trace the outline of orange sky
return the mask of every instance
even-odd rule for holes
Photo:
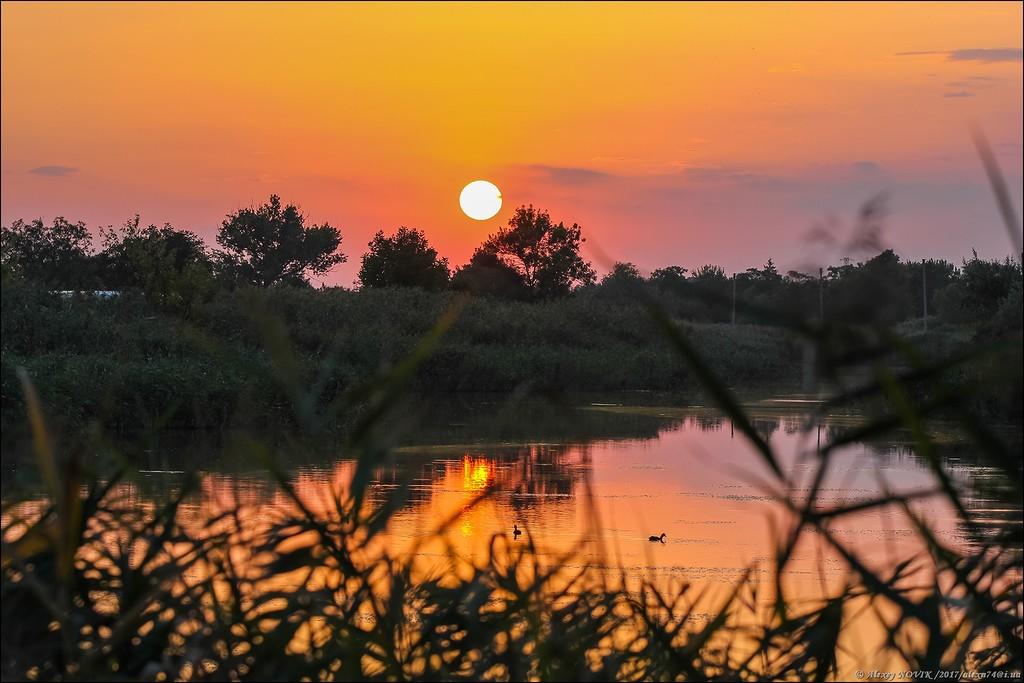
[[[886,240],[907,257],[1003,256],[1011,252],[967,132],[972,121],[985,128],[1020,203],[1022,166],[1022,3],[925,4],[385,4],[2,4],[2,220],[63,215],[95,226],[121,222],[138,211],[144,221],[192,229],[211,240],[224,214],[275,194],[300,205],[312,220],[340,226],[349,260],[329,281],[350,284],[372,232],[404,225],[423,228],[441,253],[457,265],[520,204],[532,203],[583,226],[586,236],[614,259],[634,261],[645,270],[672,263],[692,267],[711,261],[736,271],[772,258],[786,268],[807,260],[806,231],[831,213],[845,219],[879,190],[890,193]],[[495,219],[479,223],[461,215],[457,195],[466,181],[489,178],[502,189],[506,204]]]

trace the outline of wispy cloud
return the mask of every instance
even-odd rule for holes
[[[967,91],[954,91],[950,92],[943,93],[943,98],[964,98],[973,97],[974,93]]]
[[[1024,61],[1024,49],[1016,48],[997,48],[993,49],[964,49],[951,51],[947,57],[952,61],[1006,62],[1017,62]]]
[[[51,177],[58,177],[70,175],[78,172],[78,168],[60,165],[47,165],[34,168],[29,170],[29,173]]]
[[[737,169],[724,167],[690,167],[683,170],[684,176],[689,180],[697,182],[732,182],[750,180],[756,177],[754,174]]]
[[[779,178],[750,171],[742,168],[727,166],[691,166],[653,173],[627,174],[610,172],[583,167],[563,167],[540,164],[533,164],[522,167],[543,182],[564,187],[579,187],[606,184],[668,188],[679,188],[691,185],[725,185],[770,186],[780,182]]]
[[[974,89],[990,87],[991,83],[994,79],[990,79],[972,76],[964,79],[948,82],[946,85],[951,88],[966,89]]]
[[[1003,62],[1017,62],[1024,61],[1024,49],[1018,48],[972,48],[970,49],[962,49],[939,51],[912,51],[896,53],[897,56],[916,56],[939,55],[945,56],[948,61],[971,61],[988,63]]]
[[[857,171],[863,174],[874,175],[881,173],[883,169],[878,163],[868,160],[861,160],[852,164],[852,167]]]
[[[590,184],[613,178],[611,174],[602,171],[581,167],[562,167],[539,164],[528,165],[529,169],[542,175],[549,181],[562,185],[573,185],[573,186]]]

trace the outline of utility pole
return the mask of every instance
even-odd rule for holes
[[[928,332],[928,298],[926,274],[926,263],[925,259],[922,259],[922,281],[923,303],[923,315],[924,331]]]
[[[732,325],[736,325],[736,274],[734,273],[732,277]]]

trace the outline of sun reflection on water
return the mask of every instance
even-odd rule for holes
[[[494,475],[492,466],[486,458],[471,458],[468,454],[463,456],[463,489],[472,492],[478,492],[483,490],[492,484]]]

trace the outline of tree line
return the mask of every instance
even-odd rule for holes
[[[1019,260],[988,261],[975,255],[958,266],[945,260],[903,261],[890,249],[862,262],[829,267],[818,274],[780,273],[770,258],[764,266],[729,276],[721,267],[708,264],[692,270],[675,265],[659,268],[645,278],[633,263],[618,263],[599,282],[592,265],[581,256],[582,227],[554,221],[546,211],[521,205],[507,223],[478,246],[467,263],[453,270],[429,243],[424,231],[402,226],[390,235],[378,230],[362,257],[357,280],[362,288],[399,287],[460,291],[479,296],[525,301],[549,300],[573,294],[615,301],[634,297],[639,288],[662,301],[678,318],[702,322],[756,321],[759,311],[769,310],[797,317],[892,323],[923,316],[925,310],[951,323],[994,321],[1002,328],[1013,329],[1021,325],[1021,268]],[[119,228],[101,230],[98,250],[86,225],[59,217],[52,222],[18,220],[1,229],[0,258],[3,280],[15,278],[53,290],[138,290],[153,304],[184,313],[219,290],[246,287],[309,286],[309,278],[322,275],[348,259],[341,249],[342,233],[336,226],[310,224],[297,207],[272,195],[267,203],[227,214],[211,250],[196,233],[167,226],[141,225],[138,215]]]

